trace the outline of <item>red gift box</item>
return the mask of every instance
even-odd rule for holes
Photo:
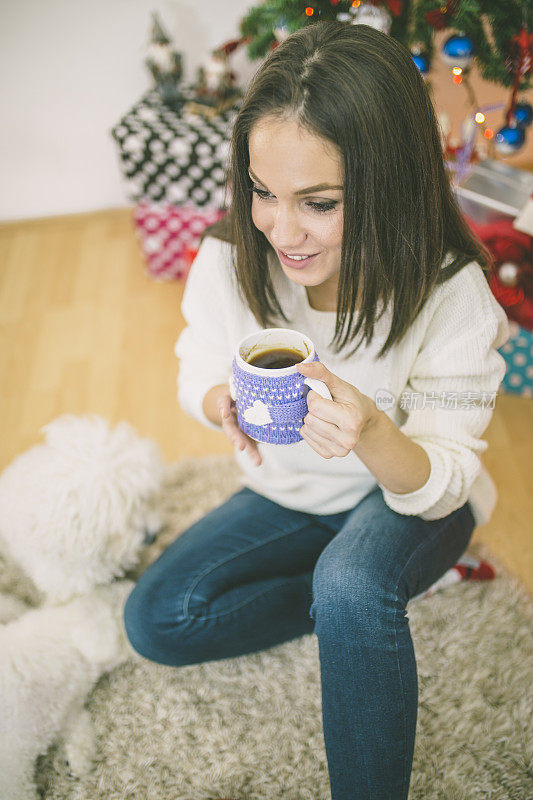
[[[169,203],[159,203],[144,201],[135,207],[133,215],[137,233],[145,259],[148,275],[160,280],[185,279],[198,249],[202,234],[208,226],[216,222],[224,216],[225,211],[214,209],[201,209],[190,206],[176,206]]]
[[[494,259],[494,268],[490,276],[490,287],[495,297],[505,310],[508,317],[529,330],[533,330],[533,238],[514,228],[512,219],[506,218],[482,225],[465,216],[466,220],[477,237],[486,245]],[[504,282],[506,276],[502,270],[510,267],[511,284]]]

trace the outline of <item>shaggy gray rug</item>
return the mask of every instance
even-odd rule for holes
[[[82,781],[69,777],[57,747],[38,761],[38,778],[45,800],[206,800],[210,798],[238,798],[242,800],[326,800],[330,795],[321,724],[319,670],[316,638],[311,635],[255,655],[178,669],[157,665],[141,660],[128,663],[100,680],[87,702],[99,735],[99,761],[93,774]],[[409,617],[418,660],[420,700],[417,737],[410,800],[525,800],[533,797],[532,665],[533,647],[531,603],[523,589],[497,566],[498,576],[492,583],[461,583],[410,604]],[[137,575],[187,526],[238,488],[236,465],[230,456],[183,461],[169,468],[164,501],[167,525],[158,542],[146,553]]]

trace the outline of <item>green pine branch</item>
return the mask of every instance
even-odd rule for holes
[[[474,58],[483,79],[507,87],[512,86],[514,78],[513,59],[513,37],[517,36],[525,22],[529,31],[533,31],[533,0],[458,0],[453,17],[447,20],[447,28],[450,33],[461,32],[470,38],[474,46]],[[274,29],[284,24],[290,33],[317,21],[336,18],[339,12],[348,13],[352,0],[342,0],[335,6],[328,0],[265,0],[248,11],[241,24],[241,35],[251,37],[247,52],[253,61],[265,56],[276,41]],[[390,35],[410,49],[420,44],[431,59],[434,55],[435,29],[427,23],[424,15],[439,9],[445,0],[404,0],[401,15],[392,18]],[[532,78],[531,74],[522,79],[520,86],[522,90],[529,88]],[[316,13],[307,17],[304,9],[310,5]]]

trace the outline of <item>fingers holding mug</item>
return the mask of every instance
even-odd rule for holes
[[[250,437],[241,430],[238,425],[236,405],[234,401],[229,394],[224,394],[218,399],[218,404],[223,432],[236,448],[241,451],[246,450],[249,456],[256,466],[261,466],[262,459],[258,449],[257,442]]]

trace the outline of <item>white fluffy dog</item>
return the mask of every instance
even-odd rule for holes
[[[88,712],[82,709],[88,694],[101,675],[134,655],[124,632],[122,618],[123,606],[133,584],[120,578],[137,563],[143,546],[153,541],[161,523],[155,506],[162,487],[164,466],[155,442],[140,438],[128,423],[119,423],[113,431],[102,418],[66,415],[45,426],[45,442],[20,455],[0,476],[0,550],[18,566],[35,587],[41,607],[30,609],[12,596],[0,596],[0,668],[0,800],[35,800],[34,762],[55,740],[63,738],[71,772],[79,775],[90,769],[95,742]]]

